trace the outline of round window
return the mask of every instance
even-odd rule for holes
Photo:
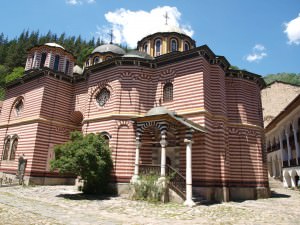
[[[109,99],[110,97],[110,92],[107,88],[103,88],[96,96],[96,100],[100,107],[101,105],[101,107],[104,106]]]

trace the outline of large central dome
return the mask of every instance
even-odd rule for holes
[[[104,44],[106,45],[101,45],[95,48],[92,52],[92,54],[97,52],[100,53],[104,53],[109,52],[117,54],[124,55],[125,53],[125,51],[120,47],[116,45],[110,44]]]

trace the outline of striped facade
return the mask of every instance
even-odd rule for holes
[[[80,130],[84,133],[104,133],[109,135],[109,142],[113,159],[113,181],[119,184],[130,182],[134,172],[136,148],[137,127],[136,118],[143,118],[150,109],[157,107],[163,107],[204,128],[206,132],[194,132],[192,138],[192,172],[193,190],[209,199],[224,200],[226,195],[231,199],[248,199],[267,196],[268,184],[263,138],[263,126],[260,90],[265,84],[258,75],[244,71],[230,70],[228,61],[223,57],[216,55],[205,45],[187,51],[170,53],[150,60],[136,57],[117,57],[85,68],[83,75],[69,76],[48,69],[28,70],[21,81],[12,82],[8,87],[6,98],[3,104],[0,121],[0,153],[0,172],[16,173],[18,156],[24,153],[28,161],[26,175],[31,182],[40,184],[65,182],[70,176],[64,175],[64,177],[49,170],[49,162],[54,157],[53,146],[67,141],[70,131]],[[166,155],[171,165],[184,175],[186,171],[186,127],[181,124],[170,124],[167,128],[167,138]],[[141,135],[140,164],[160,164],[161,160],[160,130],[154,124],[147,124]],[[18,134],[18,143],[15,160],[2,160],[7,136]],[[109,91],[110,95],[106,103],[100,107],[97,97],[104,87]],[[172,100],[164,101],[164,86],[170,82],[173,86]],[[16,100],[23,98],[24,108],[20,114],[16,114]],[[26,66],[32,65],[29,57]]]

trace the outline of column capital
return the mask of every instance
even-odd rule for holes
[[[185,138],[184,141],[184,143],[189,144],[191,144],[195,142],[191,139]]]

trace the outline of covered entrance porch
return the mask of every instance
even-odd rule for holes
[[[134,118],[136,129],[136,148],[134,174],[130,182],[137,182],[139,178],[139,175],[152,173],[156,173],[160,176],[159,180],[164,182],[166,177],[168,177],[169,183],[169,187],[185,200],[184,204],[188,206],[193,206],[194,204],[192,197],[192,154],[193,132],[204,132],[204,128],[184,118],[179,116],[163,107],[155,107],[148,112],[145,117]]]

